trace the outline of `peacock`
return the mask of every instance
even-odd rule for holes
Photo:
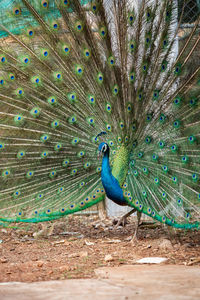
[[[3,0],[0,18],[0,222],[40,222],[57,219],[80,211],[95,205],[107,197],[119,205],[128,206],[138,213],[138,220],[142,213],[164,224],[183,229],[200,229],[200,60],[197,55],[200,48],[200,18],[198,12],[186,35],[182,27],[187,1],[182,1],[181,9],[176,0],[100,0],[96,1],[70,0]]]

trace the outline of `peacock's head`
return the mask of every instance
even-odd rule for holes
[[[107,143],[103,142],[101,143],[100,144],[98,148],[99,152],[98,157],[100,157],[100,156],[108,151],[109,151],[109,147]]]

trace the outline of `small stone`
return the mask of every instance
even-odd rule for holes
[[[16,240],[17,241],[12,242],[15,244],[20,244],[20,242]]]
[[[121,243],[122,241],[118,239],[113,240],[115,239],[111,240],[109,240],[106,242],[111,244],[114,243]]]
[[[81,256],[79,254],[79,253],[72,253],[68,255],[68,258],[73,258]]]
[[[69,254],[68,256],[69,258],[82,257],[87,257],[88,256],[88,252],[86,251],[81,251],[81,252]]]
[[[1,258],[0,261],[2,263],[7,263],[8,261],[8,259],[6,258]]]
[[[114,260],[114,257],[113,259],[112,255],[109,254],[105,256],[104,261],[106,262],[110,262]]]
[[[100,223],[96,223],[98,224],[93,224],[93,227],[96,229],[100,227]]]
[[[94,243],[89,241],[85,240],[85,244],[88,246],[90,246],[94,245]]]
[[[44,262],[42,261],[38,261],[37,265],[38,267],[42,267],[44,264]]]
[[[38,261],[38,259],[39,258],[36,257],[32,258],[32,261]]]
[[[58,269],[62,272],[68,272],[72,269],[68,266],[62,266]],[[52,273],[53,273],[53,272],[52,271]]]
[[[84,235],[82,234],[80,235],[78,235],[74,238],[76,239],[80,239],[84,238]]]
[[[95,229],[97,229],[101,227],[105,228],[107,226],[103,223],[101,222],[93,225]]]
[[[58,240],[60,241],[56,241],[51,244],[56,245],[65,244],[66,240]]]
[[[41,237],[43,234],[44,233],[43,230],[39,230],[41,231],[35,232],[33,233],[33,237],[36,239]]]
[[[133,237],[134,236],[128,236],[128,237],[123,240],[125,241],[131,241]]]
[[[163,241],[162,239],[158,246],[160,250],[173,250],[173,247],[171,241],[167,239],[163,239]]]
[[[113,230],[113,226],[107,226],[109,227],[105,228],[105,230]]]
[[[86,251],[81,251],[79,254],[80,257],[88,257],[88,252]]]
[[[143,258],[139,260],[136,261],[137,263],[142,264],[158,264],[164,262],[168,260],[167,258],[159,257],[146,257],[144,258]]]

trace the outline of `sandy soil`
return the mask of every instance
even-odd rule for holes
[[[156,256],[169,258],[165,264],[171,264],[193,266],[200,266],[200,234],[196,231],[189,232],[185,231],[171,230],[159,224],[151,224],[148,226],[141,226],[139,230],[139,240],[136,242],[130,242],[135,226],[133,219],[124,227],[113,228],[110,220],[103,222],[99,221],[96,216],[91,217],[81,216],[71,216],[66,219],[62,219],[53,223],[35,224],[28,225],[22,224],[16,224],[16,228],[0,228],[0,282],[15,281],[28,282],[52,280],[59,280],[75,278],[91,278],[95,277],[94,269],[101,267],[136,264],[138,259],[149,256]]]

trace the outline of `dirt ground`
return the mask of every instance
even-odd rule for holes
[[[1,227],[0,232],[0,282],[18,281],[25,282],[72,279],[77,278],[95,278],[94,270],[100,267],[136,264],[138,259],[151,256],[164,257],[168,259],[164,264],[171,264],[193,266],[200,266],[200,233],[196,231],[189,232],[169,229],[160,224],[150,224],[139,228],[138,241],[131,242],[131,238],[134,232],[134,220],[130,219],[129,223],[124,227],[113,228],[111,220],[102,222],[95,216],[70,216],[68,218],[42,224],[17,224],[12,228],[7,228]]]

